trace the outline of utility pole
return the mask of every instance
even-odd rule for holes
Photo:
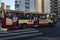
[[[0,1],[0,31],[1,29],[1,15],[2,17],[1,12],[1,0]]]

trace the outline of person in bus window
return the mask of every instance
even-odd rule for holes
[[[39,20],[37,16],[35,18],[34,16],[35,25],[38,25],[39,24]]]

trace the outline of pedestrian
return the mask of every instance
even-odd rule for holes
[[[35,27],[34,25],[35,29],[37,29],[39,25],[39,20],[37,16],[35,16],[34,19],[34,23]]]
[[[16,14],[14,14],[13,17],[14,28],[17,28],[18,24],[18,18]]]

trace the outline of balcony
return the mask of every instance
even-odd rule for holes
[[[1,6],[0,9],[1,11]]]
[[[15,1],[15,5],[19,5],[20,3],[17,1]]]
[[[21,0],[17,1],[19,0],[15,0],[15,5],[20,5],[21,4]]]

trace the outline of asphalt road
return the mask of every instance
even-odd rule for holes
[[[37,29],[39,32],[43,33],[43,34],[35,37],[31,37],[19,39],[17,40],[60,40],[60,22],[58,21],[56,25],[56,27],[41,27]]]
[[[11,39],[16,40],[60,40],[60,21],[58,21],[56,25],[56,27],[41,27],[36,29],[32,29],[28,28],[30,29],[26,28],[28,29],[19,30],[13,31],[15,30],[7,32],[2,34],[1,32],[0,35],[0,40],[6,40],[10,39],[11,40]]]

